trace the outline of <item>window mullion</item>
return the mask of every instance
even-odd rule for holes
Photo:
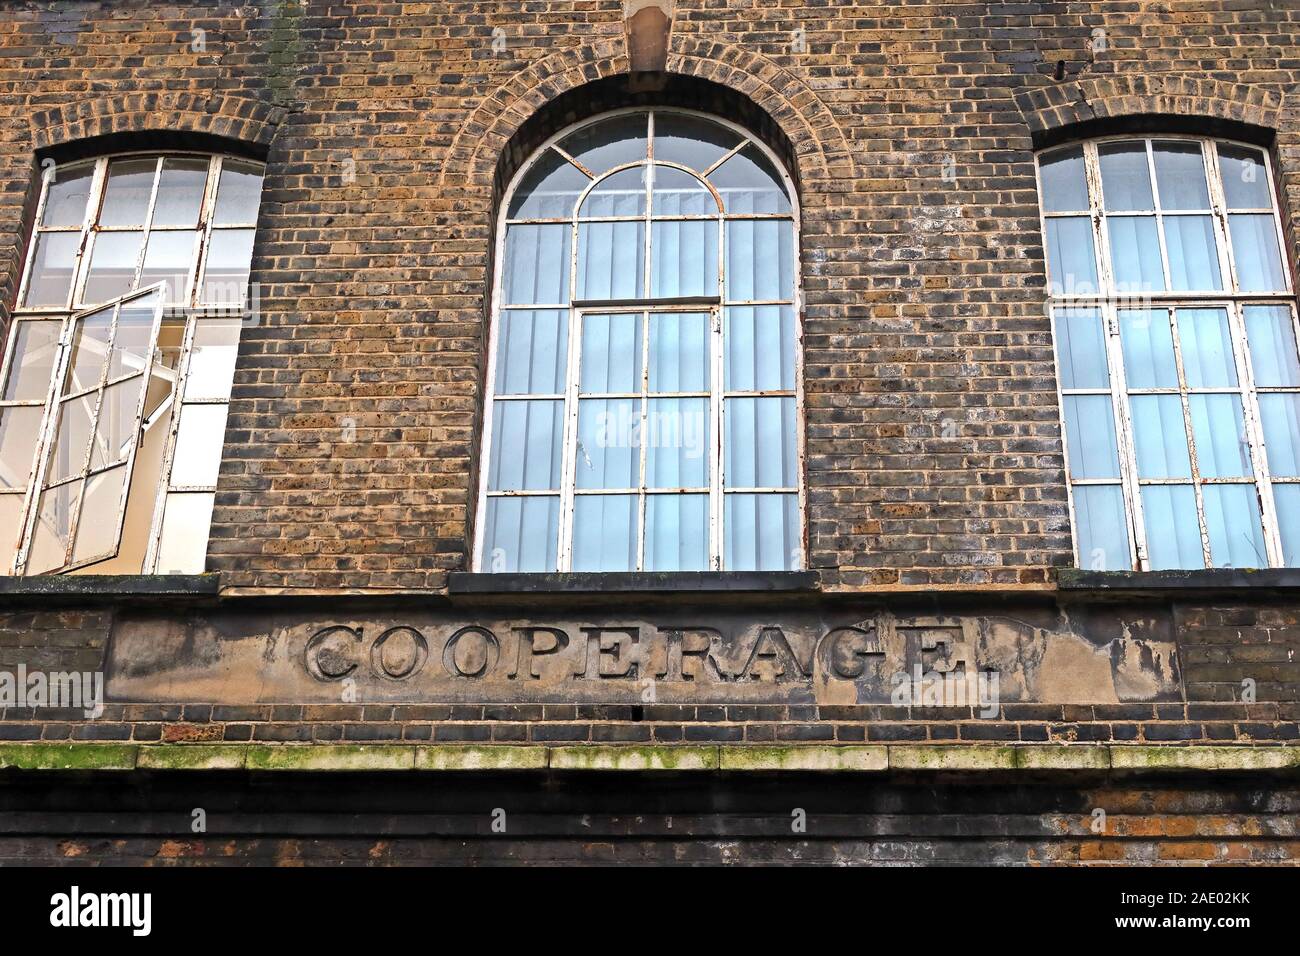
[[[1100,288],[1098,292],[1103,296],[1112,296],[1115,288],[1110,259],[1110,249],[1108,241],[1108,225],[1104,214],[1099,160],[1096,143],[1084,143],[1084,156],[1085,176],[1089,200],[1089,213],[1093,235],[1095,264]]]
[[[1130,550],[1130,568],[1136,566],[1138,570],[1149,570],[1149,551],[1147,544],[1133,429],[1123,358],[1117,306],[1113,301],[1103,305],[1103,318],[1113,412],[1115,417],[1122,492],[1125,499],[1131,533]]]
[[[86,213],[75,259],[74,274],[66,306],[69,311],[75,313],[79,311],[78,304],[82,302],[82,294],[89,270],[89,265],[98,234],[95,228],[106,189],[108,162],[107,156],[97,160],[92,182],[91,194],[88,200]]]
[[[649,390],[650,320],[651,313],[648,309],[642,315],[640,320],[643,324],[640,408],[640,430],[638,471],[637,520],[637,558],[635,570],[644,570],[646,530],[645,525],[648,445],[650,438],[648,420]]]
[[[1218,245],[1218,257],[1224,288],[1233,296],[1240,295],[1235,259],[1232,251],[1228,227],[1226,194],[1222,185],[1219,165],[1217,161],[1217,142],[1207,140],[1202,142],[1203,160],[1206,170],[1215,238]]]
[[[1176,307],[1164,306],[1166,319],[1170,324],[1172,342],[1186,437],[1188,445],[1189,461],[1199,528],[1201,536],[1204,567],[1213,567],[1207,521],[1205,516],[1202,480],[1199,467],[1193,424],[1190,409],[1189,391],[1186,381],[1176,316]]]
[[[561,482],[560,514],[558,522],[559,544],[557,554],[557,569],[562,572],[571,570],[572,561],[578,434],[579,401],[578,396],[582,360],[581,351],[582,313],[579,309],[569,308],[569,320],[566,393],[564,402],[565,414]],[[576,249],[576,227],[575,223],[575,244]]]

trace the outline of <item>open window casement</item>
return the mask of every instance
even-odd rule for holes
[[[33,385],[23,386],[20,379],[50,373],[46,402],[3,409],[5,415],[21,408],[20,415],[42,414],[11,571],[27,575],[84,571],[91,573],[138,573],[145,568],[177,380],[176,321],[164,322],[164,288],[160,283],[66,318],[55,349],[50,349],[47,330],[37,330],[35,351],[17,352],[33,334],[16,335],[5,394],[30,394]],[[15,472],[19,455],[5,459],[9,472]]]

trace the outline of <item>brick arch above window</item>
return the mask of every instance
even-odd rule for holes
[[[733,45],[674,35],[667,59],[668,73],[711,81],[745,95],[774,120],[791,143],[799,162],[799,179],[825,180],[853,175],[853,156],[846,134],[826,104],[800,77],[759,53]],[[478,106],[454,137],[441,172],[441,183],[490,183],[499,158],[526,120],[561,95],[593,81],[630,73],[622,37],[596,42],[550,54],[520,72]]]
[[[1099,127],[1112,131],[1154,132],[1173,131],[1157,129],[1161,117],[1175,118],[1185,128],[1189,118],[1208,120],[1238,130],[1238,138],[1266,139],[1279,129],[1283,97],[1273,90],[1201,77],[1139,74],[1091,78],[1024,91],[1015,99],[1033,137],[1035,148],[1042,148],[1069,139],[1093,135]],[[1241,137],[1242,127],[1257,131],[1255,137]]]
[[[146,133],[190,134],[227,140],[250,147],[252,152],[265,153],[286,115],[282,108],[242,97],[202,95],[185,93],[131,93],[102,98],[83,100],[31,114],[32,144],[36,151],[48,151],[77,142]]]

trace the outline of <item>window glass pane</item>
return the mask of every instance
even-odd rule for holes
[[[707,495],[677,495],[655,494],[646,497],[645,556],[644,571],[704,571],[709,569],[709,508]]]
[[[58,321],[21,321],[13,326],[14,343],[10,368],[3,395],[4,401],[43,401],[47,396],[58,350],[58,344],[62,323]]]
[[[559,394],[565,391],[564,373],[567,363],[568,313],[557,310],[506,310],[501,313],[496,355],[495,387],[498,394]]]
[[[212,231],[206,258],[204,279],[201,297],[202,303],[233,308],[242,307],[247,294],[254,241],[254,229],[241,230],[216,230]]]
[[[1046,224],[1048,271],[1052,294],[1077,295],[1096,294],[1099,289],[1091,220],[1085,217],[1049,219]]]
[[[727,221],[727,300],[735,302],[751,301],[792,300],[794,287],[793,225],[787,220]]]
[[[710,181],[722,198],[725,211],[731,215],[791,214],[792,207],[778,172],[758,148],[751,145],[731,157],[709,176]]]
[[[81,300],[88,304],[107,302],[128,292],[134,287],[135,272],[143,239],[143,232],[100,232],[94,237],[89,268]]]
[[[646,472],[646,487],[662,489],[703,488],[709,485],[709,400],[705,398],[652,399],[648,403],[648,424]]]
[[[638,113],[602,120],[575,132],[564,139],[558,144],[566,153],[576,159],[596,177],[616,167],[648,158],[648,114]]]
[[[729,398],[724,401],[725,429],[725,482],[727,488],[794,488],[797,483],[797,461],[795,403],[793,398]]]
[[[27,487],[34,462],[36,444],[44,408],[36,406],[0,408],[0,488],[11,489],[22,489]],[[0,496],[0,502],[7,501],[9,496]],[[0,536],[0,547],[4,539]]]
[[[726,569],[740,571],[769,570],[794,570],[800,566],[802,553],[797,494],[726,494],[724,512],[725,540],[724,563]]]
[[[194,257],[196,233],[188,231],[151,232],[146,248],[144,261],[137,287],[143,289],[161,281],[166,283],[166,302],[175,306],[189,303],[188,290],[189,274]],[[211,257],[209,275],[211,275]]]
[[[72,512],[78,499],[82,483],[78,480],[43,491],[39,502],[37,518],[25,573],[29,575],[44,573],[64,566],[71,526]]]
[[[1176,395],[1140,395],[1131,397],[1131,411],[1133,423],[1135,449],[1140,478],[1191,478],[1191,471],[1181,399]]]
[[[90,469],[95,470],[126,460],[136,436],[139,406],[144,377],[138,376],[105,388],[103,395],[90,456]]]
[[[97,393],[91,393],[85,396],[66,401],[60,407],[51,458],[45,479],[45,483],[54,483],[84,472]]]
[[[219,181],[213,220],[216,225],[253,224],[257,219],[263,175],[262,167],[225,158]]]
[[[1057,310],[1054,315],[1054,327],[1061,386],[1066,389],[1083,388],[1108,388],[1109,382],[1104,330],[1100,313],[1093,309]]]
[[[1268,214],[1233,214],[1228,217],[1236,270],[1240,291],[1247,292],[1284,291],[1287,285],[1277,240],[1274,217]]]
[[[1131,570],[1132,564],[1129,548],[1128,524],[1123,502],[1122,488],[1118,485],[1103,485],[1081,486],[1076,485],[1073,489],[1079,565],[1088,570]]]
[[[142,226],[145,220],[157,165],[156,158],[113,159],[109,164],[104,196],[99,215],[99,225],[103,227]]]
[[[1215,567],[1239,567],[1259,568],[1269,566],[1262,536],[1259,504],[1254,485],[1208,485],[1203,487],[1204,511],[1210,541],[1211,565]]]
[[[519,497],[494,497],[488,499],[483,560],[485,568],[493,572],[550,572],[558,570],[557,551],[560,498],[551,496],[523,496]]]
[[[1191,388],[1216,387],[1234,387],[1238,383],[1226,313],[1223,309],[1178,309],[1176,315],[1179,339],[1186,384]]]
[[[1163,310],[1121,310],[1119,314],[1122,347],[1127,385],[1132,388],[1178,387],[1178,379],[1171,326],[1168,313]]]
[[[23,304],[29,307],[50,306],[62,307],[66,305],[71,286],[79,237],[78,233],[42,233],[37,236],[32,254],[33,260]]]
[[[571,565],[574,571],[600,571],[613,572],[634,571],[637,567],[639,498],[635,495],[578,495],[574,503],[574,527]]]
[[[588,314],[583,315],[580,390],[585,393],[639,393],[641,389],[642,338],[644,324],[643,313]]]
[[[494,403],[493,437],[489,468],[489,490],[558,490],[560,483],[561,443],[563,432],[563,402],[556,400],[525,400],[521,401],[498,401]]]
[[[1112,478],[1118,476],[1118,454],[1112,402],[1109,396],[1101,395],[1065,396],[1066,437],[1071,477],[1076,479],[1085,478]]]
[[[644,297],[645,222],[638,221],[583,223],[579,224],[579,248],[577,268],[577,297],[581,299],[635,299]],[[564,252],[567,261],[567,239]],[[567,270],[563,278],[567,284]]]
[[[1098,150],[1099,162],[1102,179],[1104,208],[1108,211],[1147,211],[1155,209],[1151,187],[1147,149],[1144,141],[1099,145]]]
[[[618,172],[597,183],[588,194],[579,212],[581,218],[638,216],[646,213],[647,166],[638,166]]]
[[[1238,395],[1218,394],[1194,394],[1189,397],[1189,403],[1200,476],[1207,478],[1244,477],[1253,474],[1243,423],[1241,400]]]
[[[1254,149],[1219,143],[1217,149],[1225,196],[1229,209],[1273,209],[1262,152]]]
[[[114,337],[109,372],[110,380],[145,370],[152,341],[156,298],[150,295],[120,307]]]
[[[103,375],[104,365],[107,358],[114,314],[112,307],[88,314],[77,320],[74,328],[71,358],[62,394],[73,394],[98,385]]]
[[[1204,560],[1194,489],[1190,486],[1145,486],[1141,490],[1149,562],[1152,570],[1203,568]]]
[[[122,497],[128,469],[123,465],[86,479],[84,499],[72,555],[73,563],[111,556],[117,551],[121,526]]]
[[[503,269],[503,304],[562,304],[568,302],[571,227],[564,225],[512,225],[507,228]]]
[[[656,165],[651,167],[654,177],[652,199],[652,213],[656,216],[716,216],[719,212],[718,205],[709,189],[696,177],[670,166]]]
[[[796,339],[794,314],[791,306],[758,306],[754,307],[728,307],[725,311],[725,325],[724,388],[733,391],[795,389]]]
[[[186,386],[186,399],[212,398],[229,398],[236,363],[241,325],[238,319],[223,318],[219,319],[199,319],[196,324]]]
[[[160,177],[152,222],[152,227],[167,226],[194,226],[198,223],[209,166],[208,158],[181,158],[174,157],[165,159]]]
[[[166,502],[158,555],[158,573],[200,573],[204,571],[214,497],[212,493],[168,494]]]
[[[1223,286],[1211,216],[1165,216],[1162,220],[1164,225],[1172,289],[1179,291],[1221,290]]]
[[[170,485],[174,487],[200,487],[216,485],[221,461],[228,407],[224,404],[183,405],[177,436]]]
[[[23,494],[12,494],[10,495],[0,495],[0,547],[4,548],[7,556],[0,565],[0,573],[8,574],[11,568],[13,556],[19,545],[20,536],[23,530],[21,526],[22,521],[24,498]]]
[[[1210,203],[1202,151],[1200,143],[1172,142],[1154,142],[1153,147],[1157,181],[1161,207],[1166,210],[1210,210]]]
[[[641,422],[640,401],[632,399],[583,399],[579,404],[575,478],[578,489],[627,489],[640,487],[640,462]]]
[[[1112,269],[1117,291],[1131,295],[1165,290],[1165,285],[1155,217],[1140,217],[1134,216],[1118,217],[1112,216],[1107,218]]]
[[[84,223],[86,207],[92,185],[94,164],[80,164],[66,167],[56,166],[48,180],[47,195],[40,225],[47,227],[80,226]]]
[[[655,113],[654,153],[656,160],[673,162],[701,172],[709,168],[740,143],[741,139],[738,134],[718,124],[693,116],[660,111]]]
[[[579,169],[554,150],[549,149],[537,159],[516,190],[507,214],[510,219],[537,219],[566,218],[571,217],[579,195],[591,182]]]
[[[650,335],[648,388],[651,393],[707,391],[710,386],[709,363],[709,313],[652,313],[649,318]]]
[[[1300,394],[1290,393],[1269,393],[1258,396],[1270,474],[1278,476],[1300,476]]]
[[[1300,363],[1291,311],[1288,306],[1245,306],[1244,317],[1256,385],[1264,387],[1293,386],[1300,385]]]
[[[1280,530],[1283,553],[1283,562],[1286,567],[1300,567],[1300,485],[1292,484],[1273,484],[1275,506]]]
[[[705,296],[717,296],[719,284],[719,224],[711,220],[655,222],[652,227],[652,297]]]
[[[1082,147],[1077,146],[1050,152],[1041,156],[1039,162],[1043,207],[1046,212],[1083,212],[1089,210],[1089,205]]]

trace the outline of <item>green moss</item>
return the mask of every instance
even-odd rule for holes
[[[329,770],[356,771],[392,770],[409,770],[415,767],[414,747],[397,744],[391,745],[285,745],[250,746],[247,750],[246,767],[250,770],[324,771]]]
[[[548,752],[544,746],[515,745],[478,746],[472,745],[417,746],[414,767],[418,770],[537,770],[547,768]]]
[[[136,766],[142,769],[181,770],[205,770],[244,769],[248,747],[243,745],[219,744],[203,745],[183,744],[145,745],[139,748]]]
[[[716,747],[697,746],[649,745],[624,745],[612,746],[581,745],[551,748],[550,769],[571,770],[663,771],[716,770],[718,766],[718,751]]]
[[[888,768],[887,748],[882,745],[813,745],[802,744],[785,746],[727,746],[720,748],[719,767],[724,771],[881,771]]]
[[[138,746],[128,744],[78,743],[26,743],[0,745],[0,767],[10,767],[29,770],[130,770],[135,768]]]

